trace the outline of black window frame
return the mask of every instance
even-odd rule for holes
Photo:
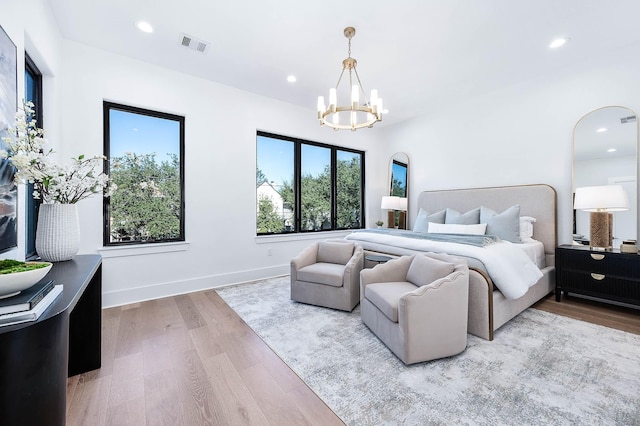
[[[259,136],[292,142],[294,145],[294,175],[293,179],[294,193],[294,226],[291,231],[260,233],[256,232],[256,236],[300,234],[316,233],[355,229],[364,229],[366,225],[364,210],[365,210],[365,151],[317,142],[294,137],[286,136],[258,130],[255,137]],[[301,225],[302,199],[301,195],[302,167],[302,145],[308,145],[330,149],[331,173],[331,229],[306,230],[302,230]],[[337,151],[349,152],[360,155],[360,186],[361,190],[360,199],[360,225],[358,228],[354,227],[337,227],[338,214],[337,195]]]
[[[33,197],[34,185],[27,182],[25,194],[25,260],[32,260],[37,259],[38,255],[35,248],[35,244],[39,207],[42,201]],[[25,50],[25,74],[28,73],[34,84],[33,96],[29,99],[27,95],[27,85],[25,80],[25,100],[30,101],[34,104],[34,108],[37,127],[43,128],[43,78],[42,74],[35,63]]]
[[[110,111],[115,110],[143,115],[176,121],[179,123],[179,132],[180,196],[180,232],[178,237],[174,238],[168,238],[149,241],[126,241],[110,242],[110,197],[103,197],[103,246],[113,246],[144,245],[165,243],[172,242],[184,242],[186,233],[185,222],[185,117],[179,115],[132,106],[108,101],[103,101],[103,128],[104,154],[106,158],[104,169],[104,174],[109,174],[110,170]]]

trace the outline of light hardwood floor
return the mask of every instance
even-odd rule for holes
[[[204,291],[103,310],[102,369],[69,378],[67,390],[67,425],[190,425],[344,425],[341,421],[220,298],[215,291]],[[538,309],[640,334],[640,311],[570,297],[559,303],[551,295],[534,305]]]
[[[102,368],[98,370],[69,378],[67,389],[67,425],[189,425],[340,425],[344,424],[299,378],[222,300],[214,291],[204,291],[103,310]]]
[[[636,334],[640,334],[640,309],[619,306],[604,302],[595,301],[577,297],[578,296],[568,296],[563,295],[560,302],[555,302],[555,294],[551,294],[534,305],[535,308],[545,311],[621,330]]]

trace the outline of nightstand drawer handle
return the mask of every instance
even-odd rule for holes
[[[600,254],[590,253],[591,257],[595,260],[602,260],[606,257],[605,256],[604,254]]]
[[[605,275],[603,274],[591,273],[591,277],[596,280],[600,281],[604,279],[605,277]]]

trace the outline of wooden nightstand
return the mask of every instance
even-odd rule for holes
[[[572,293],[596,297],[602,299],[626,303],[640,306],[640,255],[623,253],[616,249],[612,251],[593,251],[587,246],[563,245],[556,248],[556,301],[560,301],[561,293]]]

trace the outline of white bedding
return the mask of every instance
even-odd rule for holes
[[[403,236],[377,233],[366,232],[355,232],[345,237],[347,240],[359,241],[398,247],[410,250],[439,252],[475,258],[484,264],[494,284],[503,294],[507,299],[516,299],[524,295],[530,287],[534,285],[543,275],[539,268],[529,257],[522,248],[517,248],[518,244],[502,241],[490,244],[484,247],[479,247],[471,245],[402,237]]]
[[[543,243],[533,239],[529,238],[525,241],[523,243],[515,244],[514,245],[522,250],[536,265],[539,269],[543,269],[546,265],[545,249]]]

